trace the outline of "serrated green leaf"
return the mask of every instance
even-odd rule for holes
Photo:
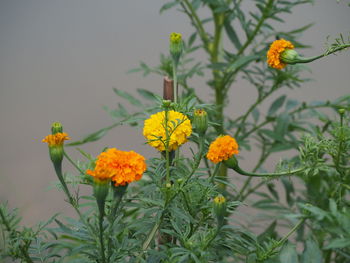
[[[133,97],[135,96],[133,96],[127,92],[120,90],[116,88],[113,88],[113,91],[119,96],[127,100],[133,105],[140,107],[142,107],[143,104],[137,99]]]
[[[333,240],[324,248],[327,249],[335,249],[346,248],[350,247],[350,238],[338,238]]]
[[[280,107],[282,107],[286,98],[286,95],[281,95],[283,96],[278,97],[271,105],[268,111],[268,116],[272,116],[273,115],[277,112]]]
[[[297,263],[299,262],[297,253],[294,245],[289,243],[287,243],[280,252],[279,257],[281,262],[286,263]]]
[[[230,23],[232,21],[226,20],[224,24],[224,25],[227,35],[232,43],[233,43],[236,49],[239,50],[242,46],[238,37],[235,31],[232,27]]]
[[[171,8],[179,3],[178,1],[171,1],[173,2],[169,2],[163,5],[160,10],[159,13],[161,14],[165,11]]]
[[[154,93],[149,91],[145,89],[137,89],[137,92],[144,98],[151,101],[157,101],[157,98]]]
[[[228,67],[227,72],[234,72],[242,68],[250,63],[250,62],[255,60],[259,58],[261,56],[259,55],[252,55],[248,56],[244,56],[240,57],[237,59],[236,58],[232,64]]]
[[[301,262],[304,263],[322,263],[323,261],[322,256],[322,252],[317,244],[314,240],[307,240],[306,243],[304,251],[301,257]]]

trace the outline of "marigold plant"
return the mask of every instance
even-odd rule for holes
[[[52,124],[51,133],[42,141],[48,143],[50,156],[65,199],[75,211],[74,218],[63,217],[59,212],[38,227],[23,227],[15,210],[8,209],[6,204],[0,204],[0,261],[23,262],[80,262],[111,263],[174,262],[296,263],[348,263],[350,256],[349,208],[350,192],[350,96],[345,94],[338,100],[312,103],[290,99],[284,89],[302,87],[305,81],[301,74],[304,68],[295,64],[312,62],[350,47],[350,38],[340,37],[323,52],[315,57],[299,56],[292,43],[283,39],[274,41],[268,51],[267,41],[278,35],[294,41],[298,49],[307,46],[296,38],[310,26],[275,30],[275,21],[283,21],[286,12],[291,12],[292,8],[313,0],[297,1],[253,0],[257,10],[245,10],[245,1],[200,0],[187,1],[167,0],[161,11],[177,6],[190,20],[195,32],[187,36],[176,33],[170,34],[169,53],[161,56],[161,65],[152,68],[143,62],[137,71],[160,74],[164,78],[163,95],[146,87],[136,90],[146,103],[130,91],[113,89],[119,98],[127,100],[135,110],[118,103],[119,107],[108,111],[113,118],[113,123],[74,142],[62,145],[68,137],[59,121]],[[70,156],[71,147],[97,141],[108,132],[122,124],[130,124],[133,130],[143,125],[143,134],[149,144],[160,152],[150,153],[147,158],[147,168],[144,156],[132,151],[128,152],[108,147],[95,159],[82,147],[78,149],[82,156],[78,161]],[[245,81],[244,88],[256,88],[255,99],[239,108],[227,110],[231,94],[242,100],[237,80]],[[277,154],[281,159],[274,169],[269,158]],[[154,114],[141,123],[147,113],[161,109],[166,110]],[[177,149],[188,140],[189,152]],[[198,87],[192,76],[205,78]],[[206,88],[210,88],[213,99],[206,100]],[[243,206],[248,207],[249,215],[242,213]],[[327,116],[333,109],[336,119]],[[291,65],[284,71],[275,71],[287,65]],[[252,150],[256,155],[246,156]],[[235,158],[239,152],[243,158]],[[190,57],[198,51],[198,56]],[[128,185],[138,180],[138,184]]]

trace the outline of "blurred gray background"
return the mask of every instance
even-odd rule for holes
[[[144,88],[161,93],[162,77],[152,76],[144,78],[139,74],[125,74],[128,70],[137,66],[140,60],[156,66],[161,52],[166,54],[168,46],[168,34],[174,31],[183,33],[185,39],[193,32],[188,19],[182,14],[173,10],[160,15],[158,10],[165,1],[157,0],[150,1],[140,0],[105,0],[101,1],[87,0],[0,0],[0,202],[8,201],[10,207],[18,207],[26,224],[31,225],[38,221],[47,219],[57,211],[73,214],[63,200],[63,193],[48,187],[56,178],[48,154],[47,146],[40,141],[50,132],[50,126],[53,121],[60,121],[73,140],[79,139],[91,132],[111,124],[112,120],[102,107],[107,106],[113,108],[120,100],[112,91],[113,87],[135,92],[137,88]],[[348,1],[318,0],[313,4],[295,9],[293,15],[285,16],[287,23],[280,25],[276,24],[279,29],[289,30],[314,22],[315,24],[301,39],[304,43],[315,47],[302,53],[312,56],[322,52],[327,35],[334,37],[341,33],[347,36],[350,30],[350,21]],[[334,99],[349,92],[350,74],[350,51],[345,51],[339,55],[330,57],[309,65],[312,72],[304,76],[314,78],[301,89],[288,91],[291,97],[307,101]],[[144,145],[142,131],[127,127],[119,127],[97,142],[81,147],[96,156],[104,146],[117,147],[123,150],[134,150],[145,155],[157,155],[155,151]],[[245,111],[255,99],[255,92],[253,88],[239,83],[230,91],[230,106],[226,112],[235,116]],[[194,78],[191,85],[201,90],[201,95],[206,99],[211,93],[210,89],[203,85],[204,81]],[[249,153],[240,153],[247,158],[255,158]],[[69,164],[64,164],[67,170],[74,171]],[[265,104],[272,103],[273,98]],[[69,152],[76,151],[70,147]]]

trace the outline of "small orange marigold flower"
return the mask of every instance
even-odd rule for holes
[[[288,64],[284,63],[281,59],[281,56],[283,52],[289,49],[294,49],[294,45],[291,42],[284,39],[274,41],[271,45],[270,48],[267,53],[267,62],[270,67],[278,69],[282,69]]]
[[[49,147],[56,146],[62,146],[65,140],[69,140],[71,138],[69,138],[67,133],[58,133],[54,134],[51,134],[46,136],[42,141],[43,142],[47,142]]]
[[[238,145],[235,139],[228,135],[224,135],[226,136],[221,136],[219,137],[214,141],[210,144],[209,149],[207,154],[207,158],[211,161],[215,163],[218,163],[222,161],[228,160],[232,155],[237,154],[239,153],[238,146]]]
[[[145,158],[141,155],[133,151],[127,152],[119,150],[115,148],[109,148],[106,152],[102,152],[97,158],[96,165],[94,170],[87,170],[86,173],[100,180],[112,180],[116,186],[121,185],[125,185],[130,183],[141,179],[142,175],[146,168]]]

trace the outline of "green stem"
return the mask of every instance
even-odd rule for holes
[[[165,126],[166,140],[165,144],[166,158],[166,184],[169,184],[170,182],[170,164],[169,147],[170,138],[169,134],[168,117],[168,109],[166,109],[165,112]],[[176,95],[175,96],[176,98]]]
[[[245,171],[238,166],[238,163],[235,168],[231,168],[234,170],[238,173],[245,176],[258,177],[275,177],[287,175],[290,175],[298,173],[306,169],[305,168],[305,167],[300,168],[293,170],[288,171],[279,173],[257,173],[249,172]]]
[[[224,112],[223,114],[224,108],[224,101],[225,97],[224,94],[225,90],[222,84],[222,77],[220,73],[217,69],[213,69],[212,71],[214,83],[215,93],[215,101],[217,108],[216,117],[216,121],[220,124],[216,127],[217,135],[224,134]],[[214,38],[213,43],[209,46],[210,56],[211,63],[214,64],[219,62],[219,56],[220,52],[219,50],[222,39],[222,32],[224,20],[224,14],[215,14],[214,9],[213,11],[214,23],[215,27]]]
[[[216,238],[220,231],[221,227],[219,226],[217,226],[217,227],[214,234],[212,236],[208,241],[204,247],[203,250],[204,252],[215,238]]]
[[[338,148],[338,151],[336,159],[335,165],[337,169],[337,171],[341,171],[339,164],[340,164],[341,155],[343,139],[343,114],[340,114],[340,133],[339,137],[340,137]]]
[[[85,175],[85,171],[84,171],[81,169],[79,167],[70,157],[65,151],[63,153],[65,157],[82,175]]]
[[[302,57],[298,56],[295,60],[291,61],[286,61],[286,63],[291,64],[308,63],[312,62],[316,60],[327,56],[334,53],[350,47],[350,44],[343,44],[345,45],[341,45],[325,53],[321,54],[317,56],[309,57]]]
[[[66,183],[63,176],[62,169],[62,164],[60,163],[56,163],[55,161],[54,166],[54,168],[57,176],[60,182],[67,197],[69,202],[72,206],[76,208],[76,204],[72,196],[71,195]]]
[[[185,12],[188,16],[192,22],[192,23],[196,29],[204,45],[205,50],[209,53],[209,47],[208,49],[209,41],[208,36],[202,24],[202,23],[192,5],[188,0],[183,0],[182,2],[181,0],[181,5]]]
[[[177,103],[178,101],[178,92],[177,75],[177,68],[178,64],[173,58],[173,82],[174,98],[174,102]]]
[[[258,130],[262,127],[274,121],[276,119],[274,118],[271,118],[267,119],[250,130],[244,133],[245,134],[241,136],[243,137],[239,137],[241,139],[239,140],[244,140],[246,138],[251,134]],[[339,105],[335,105],[326,103],[327,104],[322,105],[318,105],[312,106],[302,107],[290,112],[289,115],[293,115],[300,112],[305,111],[303,110],[322,108],[328,108],[332,107],[334,108],[338,106]],[[236,119],[232,122],[236,122],[244,117],[245,116],[241,116]],[[236,131],[235,137],[238,137],[238,134]]]
[[[156,224],[155,224],[150,232],[147,237],[142,246],[142,249],[145,250],[148,248],[154,237],[163,220],[164,215],[164,211],[163,209],[162,214],[160,218]]]
[[[215,178],[217,174],[220,170],[221,165],[221,161],[220,163],[216,164],[213,172],[210,177],[211,184],[212,183],[214,183]]]
[[[293,233],[303,224],[306,219],[307,218],[302,218],[286,235],[286,236],[281,239],[277,244],[278,244],[278,247],[284,244]]]
[[[78,207],[78,204],[71,195],[63,176],[62,172],[62,168],[61,164],[54,163],[54,166],[56,174],[59,179],[60,182],[67,197],[69,202],[75,210],[79,217],[82,222],[88,227],[93,231],[92,227],[90,225],[85,219],[81,213]]]
[[[104,216],[102,211],[100,211],[99,216],[99,233],[100,249],[102,263],[106,263],[105,252],[103,236],[103,220]]]
[[[26,261],[26,262],[30,263],[34,263],[33,262],[30,257],[28,253],[28,248],[24,248],[23,246],[20,246],[20,249]]]
[[[262,181],[256,185],[252,188],[249,189],[246,194],[243,195],[240,199],[241,203],[242,202],[252,193],[255,192],[255,191],[266,183],[265,181]],[[252,178],[251,176],[250,178]]]
[[[115,201],[113,202],[110,215],[109,218],[109,219],[111,223],[112,225],[114,221],[116,216],[116,212],[117,212],[119,207],[122,200],[122,196],[117,196]]]
[[[193,175],[198,168],[203,155],[204,147],[204,139],[205,138],[201,137],[199,143],[199,152],[196,159],[193,167],[191,173],[190,173],[179,187],[179,189],[168,199],[167,200],[161,213],[160,219],[158,221],[153,227],[152,229],[148,235],[142,246],[142,249],[145,250],[147,249],[154,237],[164,218],[166,212],[170,204],[175,198],[179,193],[181,193],[184,188],[184,187]]]
[[[239,51],[238,50],[237,56],[241,55],[254,39],[257,34],[262,26],[265,20],[268,18],[270,10],[273,6],[273,4],[274,0],[269,0],[265,7],[265,8],[261,17],[254,30],[248,37],[246,41]]]
[[[282,246],[295,231],[303,224],[306,219],[307,218],[302,218],[286,235],[275,244],[264,254],[263,258],[259,258],[258,261],[265,260],[266,260],[273,254],[274,254],[275,249],[276,249]]]
[[[331,262],[332,250],[330,249],[328,250],[326,250],[325,253],[325,261],[323,262],[327,263],[330,263]]]
[[[264,143],[259,160],[255,167],[254,166],[253,172],[257,172],[256,171],[268,157],[270,154],[271,153],[266,153],[266,146]],[[237,196],[237,200],[243,201],[241,197],[242,197],[245,190],[246,190],[250,183],[253,178],[254,177],[249,177],[245,182],[238,195]]]
[[[275,91],[279,88],[278,87],[277,84],[274,84],[270,90],[265,94],[259,97],[254,104],[250,106],[246,113],[242,116],[237,118],[234,122],[240,120],[240,123],[238,128],[234,136],[235,137],[237,138],[246,120],[252,111],[267,98]]]

